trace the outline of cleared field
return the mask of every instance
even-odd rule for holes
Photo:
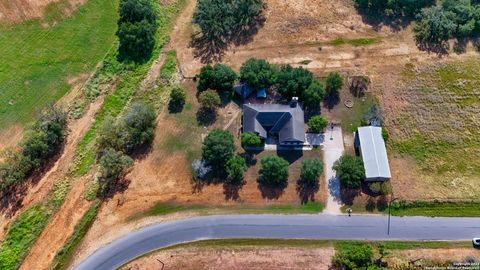
[[[400,77],[397,87],[391,87],[389,95],[394,96],[393,100],[386,100],[384,106],[386,113],[387,126],[391,134],[390,149],[399,154],[392,160],[395,179],[392,181],[395,195],[407,199],[478,199],[480,195],[478,184],[480,180],[480,167],[478,163],[480,156],[480,91],[479,85],[480,64],[478,55],[470,55],[470,59],[438,61],[434,64],[420,64],[413,62],[406,65]]]
[[[0,57],[0,117],[0,138],[6,133],[11,136],[7,131],[15,123],[22,125],[31,121],[36,111],[49,102],[56,101],[67,93],[75,85],[81,84],[114,43],[115,36],[118,0],[91,0],[79,7],[71,17],[63,18],[59,9],[52,8],[44,15],[55,20],[50,27],[38,20],[32,20],[13,25],[7,24],[0,24],[0,49],[2,53]]]

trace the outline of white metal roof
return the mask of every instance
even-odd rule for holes
[[[387,153],[384,140],[382,136],[382,131],[381,127],[367,126],[369,127],[362,127],[358,128],[358,133],[360,144],[362,157],[364,164],[366,176],[367,179],[372,178],[391,178],[391,174],[388,161]]]

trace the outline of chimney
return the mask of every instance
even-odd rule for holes
[[[298,97],[292,97],[292,99],[290,103],[290,107],[294,108],[297,107],[298,101]]]

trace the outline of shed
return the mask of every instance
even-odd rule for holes
[[[362,157],[365,169],[366,181],[386,181],[391,178],[391,174],[388,159],[385,143],[382,134],[382,127],[368,126],[366,127],[360,127],[355,134],[355,141],[354,143],[356,148]]]

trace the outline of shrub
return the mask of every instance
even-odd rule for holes
[[[340,180],[342,187],[350,189],[355,189],[361,187],[361,181],[365,179],[365,170],[363,165],[363,161],[358,157],[349,155],[343,155],[340,159],[335,162],[333,168],[336,172]]]
[[[260,172],[259,182],[264,185],[277,187],[281,187],[286,185],[289,176],[288,169],[289,163],[284,159],[280,157],[271,155],[266,157],[261,160],[261,167]]]
[[[199,94],[199,102],[203,108],[213,111],[214,110],[219,106],[221,105],[221,101],[220,97],[216,91],[212,90],[207,90]]]
[[[315,133],[320,133],[324,131],[328,124],[328,120],[327,120],[322,116],[318,116],[320,115],[310,118],[310,119],[308,122],[308,126],[309,126],[311,131]]]
[[[386,182],[374,182],[369,185],[369,189],[375,194],[382,195],[386,195],[390,193],[391,193],[391,186]]]
[[[197,87],[198,91],[204,91],[208,89],[211,89],[219,91],[233,91],[234,83],[237,78],[237,74],[229,67],[225,65],[221,64],[215,64],[214,66],[208,65],[202,67],[198,76],[199,82]]]
[[[258,89],[267,88],[275,84],[276,80],[276,72],[275,68],[266,61],[262,59],[250,58],[243,64],[240,70],[240,81],[247,83],[251,87],[258,90]]]
[[[260,146],[262,142],[260,137],[255,133],[251,132],[246,132],[248,133],[242,133],[241,136],[241,140],[242,146]]]
[[[244,158],[240,156],[236,155],[236,156],[231,157],[228,161],[226,165],[227,181],[229,183],[233,184],[237,184],[241,182],[242,181],[244,172],[247,170],[246,162]]]
[[[307,159],[303,161],[302,160],[301,169],[301,173],[300,177],[303,182],[308,185],[314,185],[318,183],[318,179],[321,174],[323,171],[323,166],[322,162],[318,159],[314,158],[316,159]]]
[[[177,112],[181,112],[182,111],[185,104],[186,98],[186,92],[182,87],[178,86],[173,88],[170,94],[170,99],[168,108],[171,113]]]
[[[139,22],[145,20],[150,23],[156,23],[156,15],[154,11],[150,0],[121,0],[120,3],[119,13],[120,17],[118,21],[119,23],[130,22]]]
[[[125,176],[127,169],[133,164],[133,160],[131,158],[119,151],[110,148],[104,150],[100,159],[99,164],[99,168],[97,176],[97,180],[99,181],[100,185],[98,192],[98,197],[103,198],[110,193],[114,189],[118,180]]]
[[[387,130],[384,128],[382,128],[382,136],[385,142],[387,142],[389,138],[389,134]]]
[[[373,251],[372,247],[368,244],[358,243],[343,243],[338,246],[335,255],[332,259],[332,264],[337,267],[341,269],[351,270],[358,269],[379,269],[370,267],[375,267],[373,264]]]
[[[202,152],[202,158],[207,161],[208,165],[212,166],[215,172],[222,173],[224,172],[226,161],[230,160],[233,156],[235,149],[234,140],[233,136],[230,132],[219,129],[215,129],[210,131],[203,143]]]
[[[427,8],[423,10],[419,16],[420,20],[415,24],[414,29],[416,42],[420,45],[428,47],[441,45],[452,37],[454,31],[456,27],[453,21],[451,20],[440,6],[434,6],[436,7]]]
[[[314,80],[313,75],[310,71],[301,67],[297,68],[294,68],[290,65],[286,65],[281,67],[278,73],[276,81],[278,85],[278,92],[285,98],[289,100],[293,97],[298,97],[303,98],[303,94],[306,89],[312,84]]]
[[[328,75],[326,79],[326,93],[330,96],[338,95],[339,90],[340,90],[343,85],[343,78],[339,73],[333,72]]]

